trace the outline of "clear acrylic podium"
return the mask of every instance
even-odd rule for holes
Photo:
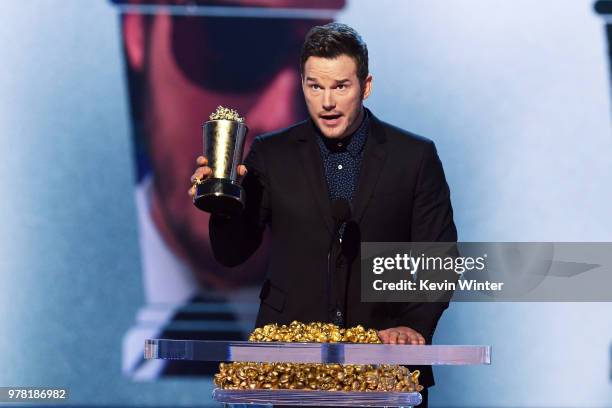
[[[182,340],[151,339],[145,342],[144,354],[146,359],[155,359],[197,361],[242,362],[353,364],[434,365],[482,365],[491,363],[491,346],[402,345],[347,343],[302,343]],[[213,392],[213,399],[219,403],[228,404],[285,405],[314,406],[363,406],[404,407],[415,406],[421,403],[422,398],[419,392],[344,391],[291,390],[287,389],[271,390],[267,389],[235,390],[215,388]]]

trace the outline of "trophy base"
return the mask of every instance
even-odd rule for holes
[[[193,201],[196,207],[205,212],[232,216],[240,214],[244,208],[245,204],[245,193],[242,187],[227,180],[221,179],[210,179],[196,186],[196,194]]]

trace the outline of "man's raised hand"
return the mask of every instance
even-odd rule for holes
[[[208,165],[208,159],[203,156],[198,156],[196,160],[196,165],[198,166],[193,174],[190,179],[191,186],[188,191],[189,196],[192,198],[196,195],[196,185],[199,184],[209,178],[212,174],[212,169]],[[247,171],[247,167],[241,164],[237,166],[237,170],[239,177],[239,182],[246,175]]]

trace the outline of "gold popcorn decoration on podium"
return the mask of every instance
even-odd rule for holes
[[[410,372],[406,367],[395,365],[352,365],[330,364],[233,362],[220,364],[220,372],[213,377],[215,385],[224,389],[283,389],[345,391],[380,391],[413,392],[420,391],[424,388],[418,383],[419,371]],[[248,341],[263,342],[342,342],[380,344],[376,330],[371,329],[367,330],[360,326],[345,329],[329,323],[318,322],[307,324],[294,321],[289,326],[272,324],[253,330]]]
[[[368,343],[381,343],[378,337],[377,331],[372,329],[366,330],[360,325],[353,328],[345,329],[330,323],[323,323],[317,322],[308,324],[300,323],[294,320],[289,326],[283,325],[279,327],[277,324],[270,324],[266,325],[262,328],[256,328],[250,336],[248,341],[265,342],[270,342],[274,341],[285,342],[322,342],[320,343],[333,342]]]
[[[220,105],[216,108],[216,111],[212,113],[209,117],[210,121],[217,120],[229,120],[239,122],[241,123],[244,122],[244,118],[239,116],[238,112],[234,109],[226,108]]]

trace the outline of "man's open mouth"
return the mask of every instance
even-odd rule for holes
[[[326,114],[324,115],[320,115],[321,118],[326,119],[336,119],[343,115],[339,114]]]
[[[338,124],[339,120],[342,115],[340,114],[326,114],[324,115],[320,115],[320,117],[325,125],[332,126]]]

